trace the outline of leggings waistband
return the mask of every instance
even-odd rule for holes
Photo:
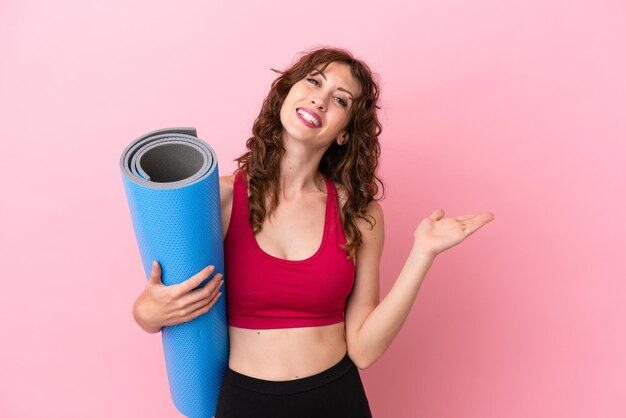
[[[338,379],[356,367],[346,352],[346,354],[343,359],[338,363],[328,369],[314,375],[294,380],[282,381],[270,381],[256,378],[241,374],[229,368],[227,370],[223,380],[223,384],[231,384],[242,388],[261,393],[279,395],[284,395],[311,390],[319,387]]]

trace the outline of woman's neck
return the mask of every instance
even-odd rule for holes
[[[279,182],[282,199],[289,200],[306,193],[324,191],[324,182],[321,174],[318,170],[319,162],[312,159],[302,160],[295,159],[285,155],[281,161],[281,170]]]

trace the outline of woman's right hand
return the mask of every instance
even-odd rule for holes
[[[162,283],[160,263],[153,261],[151,274],[146,287],[136,300],[132,310],[135,320],[146,332],[153,333],[159,332],[162,326],[169,326],[187,322],[209,311],[215,304],[222,293],[218,291],[223,283],[221,272],[217,274],[202,288],[195,289],[214,272],[214,266],[210,265],[188,279],[178,284],[167,286]]]

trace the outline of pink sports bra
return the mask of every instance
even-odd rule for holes
[[[237,327],[253,329],[264,329],[306,327],[329,325],[343,321],[346,302],[354,282],[355,267],[353,262],[339,246],[346,241],[339,214],[337,194],[333,182],[324,176],[327,193],[323,238],[317,252],[305,260],[285,260],[266,253],[258,244],[249,221],[247,182],[245,174],[239,170],[234,178],[232,212],[224,242],[225,269],[228,324]]]

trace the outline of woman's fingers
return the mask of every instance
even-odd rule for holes
[[[216,289],[208,298],[204,298],[188,306],[184,311],[183,317],[189,317],[193,318],[206,312],[217,303],[218,298],[223,294]]]
[[[215,298],[214,298],[207,304],[202,307],[197,309],[189,314],[187,321],[194,319],[199,316],[206,313],[216,304],[218,299],[221,295],[221,293],[218,293]]]
[[[158,284],[162,284],[161,277],[161,268],[159,263],[155,260],[152,263],[152,269],[150,275],[149,282],[156,285]]]
[[[180,296],[184,295],[190,292],[195,289],[214,272],[215,267],[213,265],[209,265],[200,271],[184,281],[173,286],[177,291]]]
[[[493,220],[494,217],[492,213],[476,213],[478,214],[474,214],[459,216],[458,216],[453,219],[463,222],[469,220],[478,219],[482,219]]]
[[[176,316],[166,323],[165,325],[175,325],[186,322],[190,321],[203,314],[208,312],[217,302],[222,293],[218,292],[212,296],[212,298],[208,298],[202,299],[178,311]]]
[[[480,228],[480,227],[484,225],[484,223],[482,222],[468,222],[463,224],[463,231],[466,235],[470,235]]]
[[[443,209],[439,208],[435,210],[429,217],[432,221],[437,221],[443,218],[444,214],[444,213]]]
[[[141,323],[156,327],[177,325],[189,321],[206,312],[216,303],[221,294],[219,290],[223,283],[222,274],[215,274],[204,287],[197,287],[214,273],[215,267],[210,265],[183,282],[166,287],[162,282],[162,272],[160,264],[154,259],[148,284],[136,302],[133,308],[134,313]]]
[[[494,219],[493,213],[479,213],[481,214],[469,215],[455,218],[460,221],[463,226],[463,230],[468,236],[483,226],[488,222]]]
[[[217,273],[204,287],[196,289],[189,292],[185,295],[180,298],[183,306],[191,305],[199,301],[213,298],[220,289],[223,283],[222,277],[223,277],[221,273]]]

